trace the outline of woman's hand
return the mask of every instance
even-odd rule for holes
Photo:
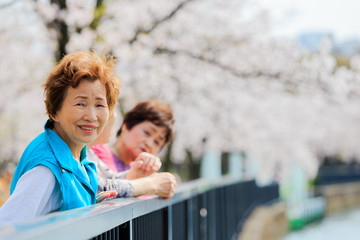
[[[168,199],[172,197],[174,195],[176,184],[177,186],[176,180],[174,175],[168,172],[164,172],[160,173],[155,173],[152,175],[150,177],[155,186],[155,194],[164,198],[164,199]]]
[[[162,164],[159,158],[149,153],[143,152],[135,159],[135,160],[126,177],[128,180],[135,179],[148,176],[155,172],[159,170]]]
[[[118,193],[116,192],[118,191],[103,191],[96,195],[96,203],[97,203],[101,202],[107,198],[116,197]]]
[[[150,176],[133,180],[131,180],[131,183],[133,187],[133,191],[132,196],[134,197],[142,195],[155,194],[166,199],[167,199],[171,198],[174,194],[176,185],[177,185],[176,180],[174,175],[168,172],[163,172],[161,173],[154,173]]]

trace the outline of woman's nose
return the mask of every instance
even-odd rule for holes
[[[151,153],[152,153],[153,145],[152,147],[153,142],[152,139],[148,138],[145,140],[145,145],[147,149],[148,152]]]
[[[94,108],[90,107],[91,108],[88,108],[84,117],[85,120],[91,121],[91,122],[96,120],[97,119],[96,114],[96,112]]]

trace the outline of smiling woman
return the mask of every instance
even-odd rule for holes
[[[30,143],[24,152],[14,174],[11,187],[11,196],[0,209],[0,225],[11,224],[21,220],[23,221],[55,211],[62,211],[90,205],[96,203],[96,196],[98,185],[98,181],[95,164],[87,160],[86,151],[86,145],[95,140],[100,134],[114,110],[119,92],[120,81],[115,77],[113,68],[114,62],[113,58],[106,58],[104,54],[101,59],[95,53],[77,52],[65,56],[61,61],[52,71],[44,84],[45,102],[49,119],[45,125],[45,131]]]

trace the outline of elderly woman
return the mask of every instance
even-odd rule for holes
[[[24,220],[47,214],[53,211],[62,211],[90,205],[96,203],[96,196],[98,185],[98,179],[95,164],[87,160],[86,151],[86,144],[94,141],[100,134],[114,110],[119,92],[120,81],[114,76],[114,58],[98,57],[95,53],[81,52],[75,52],[64,57],[59,64],[54,67],[44,84],[45,105],[49,119],[45,125],[45,131],[39,135],[28,145],[21,158],[14,174],[11,186],[11,195],[0,210],[0,224],[9,224],[20,220]]]
[[[103,191],[110,190],[116,190],[120,197],[125,196],[137,196],[147,194],[155,194],[165,198],[169,198],[173,196],[176,183],[175,177],[169,172],[153,173],[161,168],[161,160],[156,156],[164,146],[170,143],[173,137],[173,125],[174,123],[172,110],[168,104],[155,100],[149,100],[137,104],[133,109],[126,113],[125,117],[120,129],[118,130],[116,139],[113,144],[98,144],[108,142],[109,138],[109,134],[112,130],[114,124],[108,123],[107,130],[102,133],[107,137],[99,137],[96,142],[91,144],[91,149],[89,154],[96,164],[99,176],[99,190]]]

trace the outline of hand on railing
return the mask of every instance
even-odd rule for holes
[[[104,200],[108,198],[116,197],[118,193],[116,192],[118,191],[105,191],[98,193],[96,196],[96,203],[102,202]]]
[[[176,184],[177,186],[176,180],[174,175],[168,172],[163,172],[161,173],[154,173],[154,174],[150,176],[153,180],[156,185],[155,192],[155,194],[160,196],[164,198],[164,199],[168,199],[172,197],[174,195]]]
[[[163,172],[159,173],[154,173],[151,175],[147,177],[131,180],[131,183],[133,187],[133,191],[132,196],[134,197],[142,195],[145,195],[154,194],[164,198],[164,199],[168,199],[172,197],[174,194],[175,189],[176,185],[177,185],[176,180],[174,175],[168,172]]]
[[[126,176],[126,179],[137,179],[139,178],[148,176],[155,172],[159,170],[162,164],[159,158],[149,153],[144,152],[140,154],[139,155],[135,160]]]

